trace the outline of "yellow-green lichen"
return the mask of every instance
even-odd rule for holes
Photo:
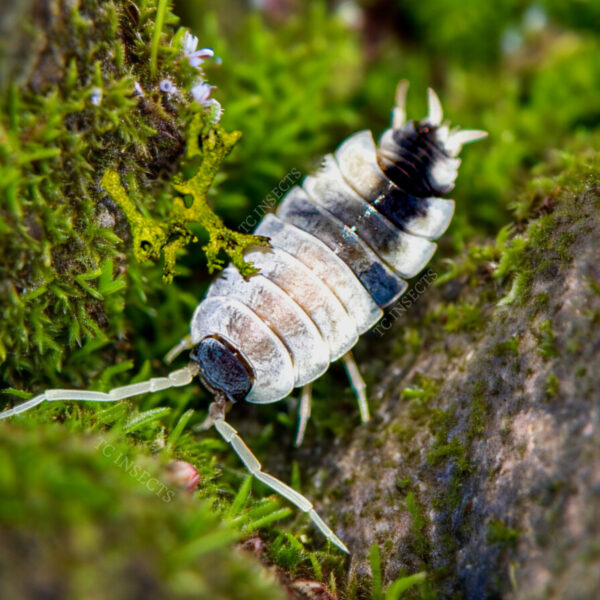
[[[171,282],[174,274],[177,251],[198,239],[188,227],[189,223],[200,223],[209,234],[209,242],[203,248],[207,257],[209,273],[222,266],[222,260],[218,258],[221,251],[225,252],[245,277],[257,271],[251,264],[244,261],[243,253],[248,247],[269,245],[267,238],[236,232],[226,228],[222,221],[209,207],[206,199],[208,191],[224,160],[241,136],[240,132],[227,133],[218,125],[206,125],[201,114],[195,114],[188,131],[188,146],[186,155],[188,159],[203,159],[196,173],[188,179],[178,178],[172,183],[175,190],[184,195],[190,195],[192,199],[189,208],[182,197],[174,198],[171,214],[165,221],[144,216],[136,207],[121,184],[119,174],[111,169],[105,170],[101,184],[125,214],[132,232],[134,257],[140,262],[159,259],[162,252],[164,256],[164,282]]]

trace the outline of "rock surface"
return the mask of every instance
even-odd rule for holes
[[[427,291],[415,306],[399,317],[383,338],[375,335],[363,346],[363,366],[379,385],[370,394],[381,401],[370,424],[356,429],[348,445],[338,445],[326,454],[325,469],[333,474],[325,488],[338,487],[342,492],[321,509],[325,515],[339,515],[336,529],[353,552],[351,575],[369,574],[368,551],[373,542],[380,544],[385,579],[390,581],[403,572],[427,570],[440,598],[597,598],[600,591],[600,388],[597,378],[600,350],[600,252],[597,241],[600,237],[599,190],[592,178],[576,192],[562,191],[527,224],[516,225],[517,236],[503,251],[499,266],[491,260],[464,261],[453,278]],[[512,283],[493,277],[512,269]],[[385,363],[371,355],[395,357]],[[406,344],[417,330],[420,341]]]

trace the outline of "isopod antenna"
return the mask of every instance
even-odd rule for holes
[[[199,372],[197,364],[191,363],[181,369],[172,372],[166,377],[159,377],[136,383],[114,388],[107,392],[70,389],[50,389],[0,414],[0,419],[8,418],[26,411],[46,401],[68,401],[72,400],[83,401],[110,402],[122,400],[142,394],[188,385]]]
[[[114,402],[147,393],[188,385],[199,372],[197,363],[191,363],[180,369],[172,372],[166,377],[152,378],[142,382],[114,388],[107,392],[70,389],[50,389],[0,414],[0,419],[11,417],[24,412],[46,401],[81,401]],[[217,395],[216,400],[209,407],[209,419],[221,436],[231,445],[250,473],[260,481],[308,514],[320,531],[334,544],[348,554],[348,549],[326,524],[316,512],[309,500],[284,483],[261,470],[261,464],[241,438],[236,430],[224,420],[226,401],[225,396]]]
[[[350,554],[349,550],[321,518],[314,509],[312,504],[308,499],[286,484],[261,470],[261,464],[242,439],[235,428],[234,428],[224,420],[226,401],[225,395],[217,394],[216,399],[209,407],[209,418],[223,439],[231,445],[251,475],[269,487],[284,498],[288,500],[308,515],[324,536],[344,552]]]

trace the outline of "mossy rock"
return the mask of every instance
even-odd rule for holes
[[[382,558],[384,577],[391,582],[398,574],[426,570],[440,597],[592,598],[600,587],[597,474],[600,467],[597,377],[593,365],[597,362],[600,309],[598,249],[596,240],[600,234],[600,172],[596,155],[580,155],[570,168],[561,160],[548,170],[558,173],[551,197],[538,197],[531,207],[531,218],[514,225],[508,238],[503,233],[497,242],[469,249],[455,260],[454,276],[438,278],[440,283],[421,297],[411,311],[400,314],[388,332],[365,342],[364,361],[377,385],[370,390],[379,404],[371,423],[355,431],[350,443],[330,449],[323,469],[334,477],[328,485],[343,491],[328,503],[327,510],[339,516],[339,530],[354,552],[351,570],[358,579],[368,576],[367,550],[374,542],[387,549]],[[417,350],[404,342],[406,330],[418,329],[421,340]],[[379,358],[368,358],[375,346]]]

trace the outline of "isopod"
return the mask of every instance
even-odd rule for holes
[[[209,408],[209,421],[233,448],[251,474],[305,512],[328,539],[346,553],[346,546],[317,514],[310,501],[284,483],[261,470],[261,465],[232,426],[224,420],[227,402],[272,403],[287,397],[295,387],[302,387],[296,443],[300,445],[310,413],[310,385],[337,359],[343,360],[359,404],[362,421],[370,419],[365,386],[351,352],[359,336],[374,326],[383,314],[383,309],[395,302],[407,288],[406,278],[412,278],[426,266],[436,249],[434,241],[445,232],[453,216],[455,201],[438,197],[452,191],[460,162],[457,157],[463,145],[486,137],[486,131],[450,129],[443,119],[441,104],[433,90],[428,90],[428,116],[420,121],[406,120],[405,103],[408,82],[399,82],[391,127],[384,132],[377,147],[370,131],[361,131],[346,139],[333,154],[326,155],[319,169],[288,192],[275,214],[266,215],[254,232],[270,238],[270,248],[251,248],[245,255],[260,271],[246,280],[230,265],[215,280],[193,314],[190,334],[167,355],[168,363],[184,350],[191,350],[191,363],[167,376],[112,389],[109,393],[75,390],[51,390],[0,414],[0,418],[11,417],[45,401],[73,400],[116,401],[149,392],[189,384],[196,375],[215,397]]]

